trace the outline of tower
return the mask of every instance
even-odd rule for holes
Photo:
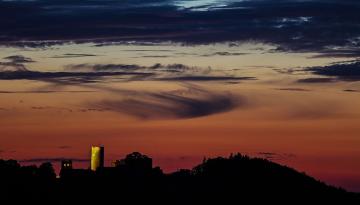
[[[102,146],[92,146],[91,149],[91,166],[90,166],[92,171],[95,171],[100,168],[104,167],[104,147]]]
[[[68,170],[72,169],[72,160],[62,160],[61,163],[61,170]]]
[[[59,175],[62,178],[68,176],[70,176],[73,170],[72,164],[72,160],[69,160],[65,159],[61,161],[61,169]]]

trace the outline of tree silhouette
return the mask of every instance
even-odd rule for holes
[[[38,172],[40,178],[41,177],[43,179],[48,180],[52,180],[56,178],[56,174],[53,167],[51,163],[47,162],[42,164],[39,166]]]
[[[327,185],[305,174],[288,167],[280,165],[264,159],[254,158],[239,154],[232,154],[229,158],[221,157],[205,159],[191,170],[183,169],[165,175],[159,167],[152,168],[152,158],[137,152],[133,152],[117,162],[115,167],[106,167],[96,171],[77,169],[65,169],[61,178],[56,179],[54,170],[51,163],[44,163],[39,166],[20,166],[15,160],[0,160],[0,176],[1,182],[0,191],[2,204],[53,204],[58,205],[81,204],[156,204],[163,205],[173,204],[177,205],[184,204],[190,205],[195,204],[257,204],[261,203],[292,204],[310,204],[314,203],[323,204],[360,204],[360,195]]]

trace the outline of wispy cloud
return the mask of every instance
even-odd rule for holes
[[[193,85],[187,85],[187,89],[174,92],[163,92],[159,93],[143,92],[138,92],[124,99],[116,100],[105,100],[98,102],[89,102],[89,106],[109,109],[110,110],[126,114],[142,119],[177,119],[201,117],[224,112],[229,111],[239,106],[246,106],[246,100],[242,97],[234,96],[229,93],[222,93],[212,92]]]
[[[132,71],[140,69],[145,67],[134,64],[93,64],[78,64],[74,65],[67,65],[66,68],[68,70],[72,70],[79,71],[83,70],[88,71],[98,71],[96,72],[103,71]]]
[[[304,70],[309,71],[314,74],[326,76],[333,77],[337,78],[338,80],[351,81],[359,81],[360,79],[360,61],[356,61],[356,62],[349,63],[345,63],[341,62],[336,64],[332,64],[327,66],[309,67]]]
[[[259,152],[256,154],[263,158],[271,160],[285,160],[294,158],[298,157],[294,154],[288,153],[283,153],[267,152]]]
[[[215,72],[210,68],[212,67],[204,68],[193,66],[189,66],[182,64],[168,64],[166,65],[158,63],[151,66],[142,66],[134,64],[84,64],[70,65],[66,66],[66,69],[75,71],[84,70],[98,72],[109,71],[128,71],[150,73],[154,74],[149,79],[150,80],[175,81],[226,81],[233,80],[231,81],[250,80],[254,80],[257,78],[251,77],[245,77],[226,75],[221,75],[217,74],[211,75]],[[130,79],[133,80],[140,80],[135,78]]]
[[[39,94],[56,93],[87,93],[96,92],[98,91],[86,90],[68,90],[70,91],[62,90],[38,90],[20,91],[1,91],[0,89],[0,94],[33,94]]]
[[[30,58],[25,57],[21,55],[12,55],[14,56],[10,56],[3,58],[8,62],[0,62],[0,72],[5,72],[10,71],[8,72],[21,71],[27,71],[27,69],[25,65],[26,63],[30,63],[35,62]]]
[[[233,81],[231,82],[246,80],[256,80],[256,77],[240,76],[226,74],[226,72],[218,72],[209,67],[205,68],[193,66],[189,66],[182,64],[171,64],[165,65],[157,63],[151,66],[142,66],[134,64],[84,64],[66,65],[66,71],[52,72],[31,71],[25,68],[23,70],[19,69],[12,71],[6,70],[0,71],[0,80],[13,80],[24,79],[45,81],[51,83],[64,84],[76,84],[95,83],[106,79],[108,81],[107,77],[115,79],[119,81],[144,81],[148,80],[155,81]],[[44,91],[37,91],[40,92],[54,92],[50,90],[46,90]]]
[[[160,80],[169,81],[230,81],[251,80],[256,80],[256,78],[254,77],[245,77],[227,76],[180,76],[176,77],[170,77],[160,78]]]
[[[14,56],[9,56],[4,58],[4,59],[9,60],[14,63],[29,63],[36,62],[30,58],[22,56],[23,55],[12,55]]]
[[[289,91],[302,91],[300,92],[312,91],[310,89],[298,88],[276,88],[276,90]]]
[[[346,89],[342,91],[346,92],[360,92],[360,90],[348,89]]]
[[[56,148],[61,149],[70,149],[73,147],[66,145],[61,145],[63,146],[59,146]]]
[[[74,58],[89,57],[93,57],[98,55],[90,54],[74,53],[65,53],[67,54],[53,56],[50,58]]]
[[[89,160],[90,159],[76,158],[66,158],[61,157],[57,158],[34,158],[19,160],[19,162],[30,163],[35,163],[50,162],[54,163],[55,162],[61,162],[61,161],[70,159],[75,162],[88,162]]]
[[[205,57],[218,56],[235,56],[248,55],[249,53],[233,52],[229,52],[225,51],[223,52],[216,52],[208,54],[201,55]]]
[[[24,65],[20,63],[8,62],[0,62],[0,72],[4,72],[11,71],[9,72],[18,71],[27,71],[27,69]]]
[[[297,82],[302,83],[330,83],[337,82],[339,81],[335,78],[316,78],[312,77],[310,78],[306,78],[297,80]]]
[[[90,82],[94,82],[98,80],[102,77],[111,76],[120,76],[147,75],[151,75],[151,73],[131,72],[43,72],[37,71],[21,70],[23,71],[18,70],[16,71],[6,71],[0,72],[0,79],[11,80],[23,79],[36,80],[57,79],[67,81],[65,80],[76,82],[80,82],[85,83]]]
[[[183,64],[171,64],[165,65],[158,63],[151,66],[143,66],[135,64],[82,64],[68,65],[66,66],[66,70],[77,71],[93,71],[97,72],[106,71],[138,71],[140,70],[144,72],[153,72],[157,71],[172,72],[179,72],[192,71],[194,72],[199,70],[202,68],[188,66]]]

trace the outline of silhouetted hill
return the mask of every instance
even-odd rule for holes
[[[94,172],[89,170],[69,169],[61,171],[61,178],[56,179],[51,164],[45,163],[39,167],[31,166],[21,166],[15,161],[11,160],[5,161],[0,159],[1,199],[6,204],[106,204],[182,204],[186,205],[193,204],[255,204],[264,203],[287,204],[360,204],[360,195],[327,185],[315,179],[288,167],[277,164],[264,159],[252,158],[238,154],[225,158],[220,157],[206,160],[191,170],[182,170],[169,174],[164,174],[159,167],[151,168],[151,158],[139,153],[132,153],[122,160],[117,161],[112,168],[102,168]]]

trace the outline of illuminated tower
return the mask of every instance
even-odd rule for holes
[[[99,167],[100,168],[104,167],[104,147],[100,146],[92,146],[91,149],[91,169],[92,171],[96,171]]]

